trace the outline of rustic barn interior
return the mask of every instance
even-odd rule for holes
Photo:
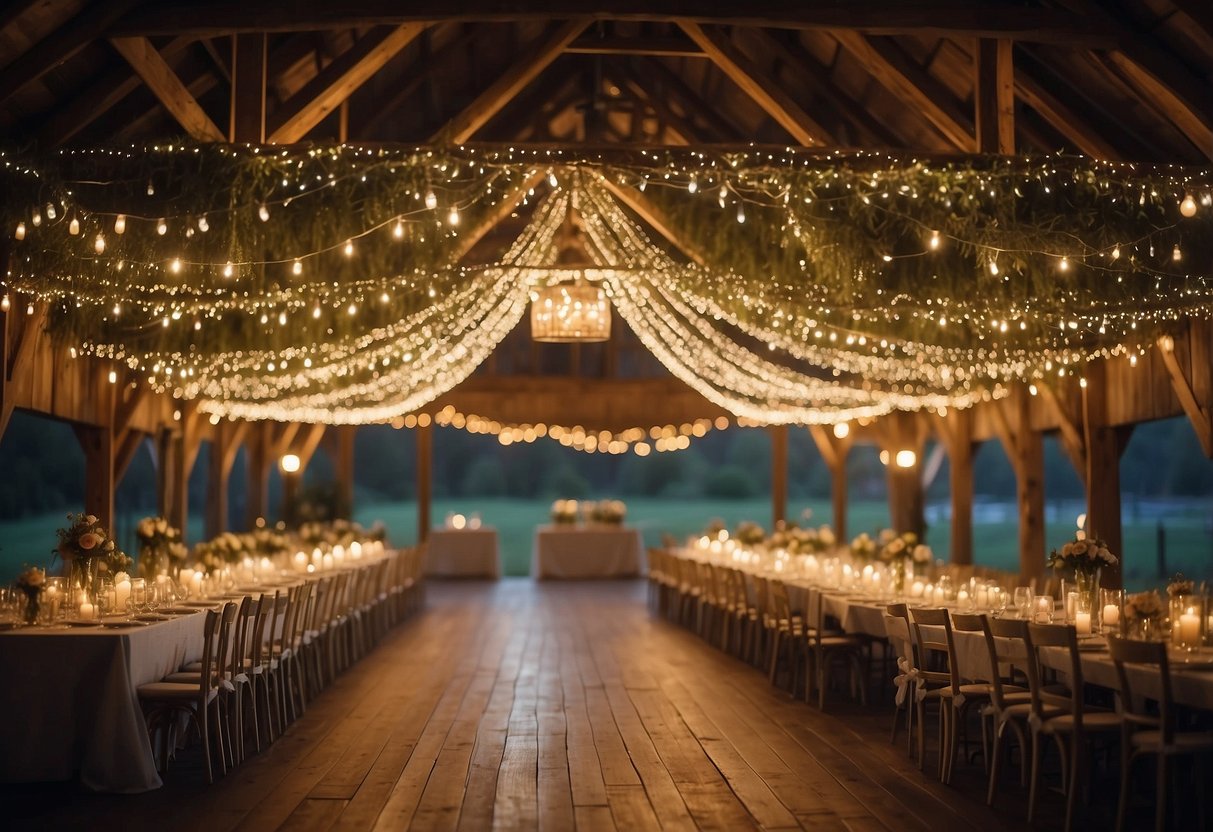
[[[302,542],[221,568],[232,618],[228,667],[183,668],[206,652],[200,602],[173,666],[136,680],[139,649],[121,628],[69,631],[68,622],[0,630],[6,722],[37,709],[40,685],[57,689],[52,740],[0,729],[5,824],[16,828],[399,829],[784,829],[1067,828],[1203,828],[1209,807],[1199,788],[1213,744],[1213,607],[1202,583],[1162,596],[1162,677],[1130,694],[1124,663],[1157,662],[1154,640],[1112,626],[1142,609],[1120,592],[1101,653],[1035,632],[1042,673],[1070,685],[1070,694],[1041,705],[1035,675],[997,681],[958,671],[970,612],[1015,619],[1015,605],[960,608],[983,579],[1058,597],[1046,620],[1088,637],[1104,592],[1123,590],[1121,457],[1136,424],[1183,416],[1213,459],[1213,248],[1213,8],[1195,0],[992,0],[988,2],[508,3],[25,0],[0,8],[0,123],[4,163],[0,339],[0,437],[16,410],[70,423],[85,455],[83,514],[112,529],[117,486],[140,449],[154,448],[159,514],[176,530],[188,527],[190,473],[206,447],[206,539],[265,527],[274,468],[289,496],[320,447],[331,457],[342,504],[354,503],[354,440],[360,424],[387,422],[415,437],[418,540],[391,539],[380,560],[337,563]],[[950,474],[948,573],[957,646],[931,664],[935,620],[908,618],[901,642],[890,628],[916,574],[894,551],[873,561],[892,589],[868,604],[876,624],[859,626],[855,590],[813,581],[830,552],[758,541],[753,570],[736,535],[649,549],[647,573],[616,581],[452,581],[424,575],[431,516],[433,431],[476,415],[531,442],[537,425],[571,426],[612,453],[649,453],[649,426],[762,426],[771,441],[771,528],[788,523],[788,434],[809,432],[832,479],[831,538],[847,541],[848,453],[867,444],[885,453],[892,531],[923,536],[927,443],[942,446]],[[1036,288],[1061,280],[1056,296],[1026,290],[1014,321],[961,323],[932,341],[891,306],[826,309],[802,331],[762,329],[764,309],[807,307],[814,288],[785,281],[787,224],[810,176],[825,194],[838,173],[880,202],[879,175],[922,191],[955,177],[955,226],[923,226],[920,249],[885,252],[892,269],[944,244],[973,269],[947,302],[976,301],[1020,268]],[[461,309],[458,280],[531,272],[605,284],[614,320],[606,339],[542,343],[521,294],[509,329],[486,307],[458,338],[432,322],[424,355],[436,367],[484,348],[455,384],[436,370],[392,377],[401,360],[322,392],[291,350],[322,286],[332,345],[424,314],[430,299]],[[1096,570],[1084,610],[1068,610],[1045,550],[1044,436],[1057,437],[1086,491],[1082,534],[1116,556]],[[690,342],[642,323],[646,302],[625,287],[646,268],[645,300],[658,296],[664,275],[706,275],[693,297],[676,281],[664,307],[716,319],[702,344],[727,343],[814,388],[731,388],[732,352],[712,380],[670,344]],[[138,747],[82,752],[83,728],[110,718],[80,703],[110,673],[135,717],[162,706],[171,671],[203,674],[199,722],[216,719],[210,740],[151,722]],[[973,457],[985,442],[1001,443],[1016,476],[1019,573],[993,576],[974,566]],[[1020,200],[1051,200],[1055,181],[1099,193],[1103,207],[989,210],[988,217],[1032,215],[1024,231],[965,215],[964,198],[1015,199],[1003,170],[1043,185]],[[299,171],[339,170],[357,228],[346,232],[337,197],[293,230],[279,154]],[[377,313],[339,264],[390,244],[393,225],[414,247]],[[277,235],[234,265],[243,290],[166,246],[199,246],[221,233]],[[435,184],[410,193],[440,220],[374,208],[394,187],[386,166]],[[962,388],[931,373],[964,350],[998,372]],[[127,655],[58,679],[80,645],[105,639]],[[239,187],[275,194],[230,220],[189,189],[214,182],[213,205],[235,203]],[[739,236],[689,230],[701,215],[679,206],[686,193],[715,206]],[[233,525],[227,497],[238,452],[247,462],[248,518]],[[70,723],[78,735],[49,777],[29,776],[29,754],[47,754]],[[144,760],[150,781],[114,787],[87,772],[127,766],[127,753]],[[212,337],[212,312],[257,308],[262,324]],[[810,331],[873,342],[822,364]],[[295,374],[220,366],[258,348]],[[874,358],[882,334],[906,345],[895,369]],[[286,293],[277,335],[255,296]],[[563,249],[557,263],[512,254],[526,242]],[[782,569],[806,570],[802,595],[776,592]],[[770,295],[742,268],[771,260]],[[343,553],[378,545],[356,532],[336,545]],[[1044,771],[1015,777],[1040,742]],[[117,333],[119,305],[145,325]],[[243,675],[253,702],[223,692]],[[747,255],[722,254],[731,239],[754,244]],[[201,297],[180,321],[176,297]]]

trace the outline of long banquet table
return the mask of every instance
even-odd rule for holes
[[[806,578],[765,570],[753,563],[714,561],[696,550],[670,550],[675,556],[699,562],[711,562],[740,570],[746,578],[747,593],[752,604],[757,599],[756,578],[760,576],[783,582],[788,591],[789,603],[793,612],[802,613],[807,609],[809,589],[821,590],[825,613],[836,619],[845,632],[883,638],[887,635],[886,610],[891,600],[865,597],[857,590],[844,590],[818,585]],[[1213,711],[1213,650],[1206,648],[1191,654],[1172,652],[1171,681],[1173,698],[1179,704]],[[1120,687],[1119,676],[1102,640],[1097,638],[1082,643],[1081,666],[1084,682],[1117,691]],[[953,632],[961,675],[971,678],[981,678],[988,674],[989,662],[984,636],[978,633]],[[1157,699],[1161,694],[1159,676],[1154,669],[1129,666],[1129,679],[1134,697]],[[1069,653],[1062,648],[1051,647],[1040,650],[1042,663],[1065,676],[1071,671]],[[958,611],[954,604],[945,606]]]
[[[200,606],[195,613],[170,616],[164,621],[122,628],[50,626],[0,631],[0,718],[0,782],[14,783],[67,780],[77,776],[85,786],[98,792],[139,793],[162,786],[136,690],[141,685],[157,681],[187,663],[201,659],[206,608]],[[244,596],[285,589],[304,580],[317,580],[338,570],[305,576],[286,572],[262,586],[228,593],[210,600],[214,608]],[[370,557],[344,569],[368,568],[380,560]]]
[[[537,579],[555,578],[570,579],[628,577],[639,575],[643,570],[643,540],[639,530],[622,526],[600,525],[582,526],[544,526],[536,529],[532,554],[531,575]]]
[[[497,530],[488,526],[475,529],[436,528],[432,530],[426,543],[426,575],[438,577],[486,577],[496,579],[500,577],[501,570],[498,535]]]

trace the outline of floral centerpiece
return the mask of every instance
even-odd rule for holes
[[[1150,640],[1155,638],[1164,610],[1164,604],[1156,589],[1143,592],[1130,594],[1126,596],[1124,604],[1124,614],[1132,634],[1139,638]]]
[[[928,546],[919,543],[917,535],[912,532],[905,532],[892,538],[880,550],[879,557],[881,561],[890,565],[896,591],[902,592],[908,565],[916,566],[929,563],[933,558],[933,553]]]
[[[1175,598],[1190,595],[1195,592],[1195,582],[1190,580],[1185,579],[1182,573],[1177,573],[1168,584],[1166,588],[1166,592],[1169,598]]]
[[[590,504],[589,515],[592,522],[610,525],[622,525],[626,516],[626,506],[623,501],[615,500],[602,500]]]
[[[558,525],[572,525],[576,523],[578,515],[578,501],[569,499],[558,499],[552,504],[550,512],[550,517],[553,524]]]
[[[781,523],[766,541],[768,547],[774,549],[784,549],[790,554],[796,555],[821,553],[832,549],[836,541],[833,531],[827,524],[818,528],[800,527],[793,523]]]
[[[136,537],[139,544],[139,572],[145,577],[154,577],[182,564],[188,555],[188,550],[183,540],[181,532],[173,526],[163,517],[145,517],[136,526]]]
[[[92,595],[100,561],[110,557],[116,550],[115,543],[95,515],[79,513],[66,515],[71,524],[57,531],[59,542],[56,551],[69,567],[72,589]]]
[[[763,528],[758,524],[752,521],[742,521],[735,529],[732,537],[737,540],[740,544],[748,546],[755,546],[764,542],[767,536]]]
[[[225,532],[211,540],[199,543],[195,548],[195,558],[198,564],[208,572],[215,572],[240,561],[243,555],[249,551],[249,547],[240,535],[229,532]]]
[[[1079,537],[1064,544],[1060,549],[1050,552],[1048,565],[1056,571],[1072,571],[1077,591],[1080,596],[1085,595],[1090,599],[1090,609],[1095,609],[1098,595],[1100,570],[1105,566],[1115,566],[1118,562],[1117,557],[1111,553],[1104,541],[1097,539]]]
[[[871,536],[866,533],[861,533],[852,540],[849,547],[852,555],[855,559],[866,561],[870,560],[875,556],[877,549],[876,541]]]
[[[37,567],[27,567],[17,578],[15,584],[17,589],[26,595],[26,605],[24,613],[25,624],[34,624],[37,620],[40,608],[40,602],[41,594],[46,583],[46,574],[44,569]]]

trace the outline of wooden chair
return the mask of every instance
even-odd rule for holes
[[[143,708],[153,748],[159,737],[161,748],[159,768],[162,772],[167,769],[171,751],[176,745],[176,724],[179,717],[184,716],[190,728],[196,730],[202,746],[208,783],[214,783],[214,768],[212,760],[212,738],[216,746],[219,757],[223,757],[222,734],[220,724],[218,675],[215,671],[217,664],[218,632],[221,614],[209,609],[205,614],[202,656],[198,680],[193,683],[160,681],[139,686],[136,693]],[[234,609],[235,605],[229,604],[223,610]]]
[[[948,763],[947,757],[952,747],[951,718],[953,711],[950,701],[960,684],[953,674],[956,663],[951,638],[951,622],[948,610],[940,608],[921,608],[910,611],[918,660],[917,697],[916,707],[919,726],[919,769],[925,766],[925,722],[927,701],[938,702],[939,726],[939,778],[944,779]],[[945,668],[941,671],[927,668],[931,658],[943,655]],[[933,628],[924,632],[924,627]]]
[[[1177,757],[1195,757],[1201,773],[1196,782],[1207,785],[1209,781],[1203,760],[1213,753],[1213,731],[1182,731],[1178,729],[1171,683],[1171,673],[1166,643],[1138,641],[1108,635],[1108,647],[1119,678],[1121,707],[1121,789],[1117,818],[1117,832],[1123,832],[1128,805],[1131,769],[1134,762],[1145,756],[1157,757],[1157,784],[1155,797],[1155,830],[1161,832],[1166,826],[1168,802],[1168,777],[1172,767],[1171,760]],[[1129,664],[1141,666],[1139,670],[1153,669],[1158,681],[1157,714],[1150,714],[1134,695],[1131,676],[1127,668]],[[1200,816],[1196,828],[1208,828],[1205,812],[1206,795],[1202,794],[1197,802]]]
[[[791,692],[795,695],[799,685],[799,679],[804,656],[804,626],[801,617],[792,613],[786,586],[782,581],[773,578],[768,580],[769,599],[771,604],[770,630],[771,634],[768,656],[768,673],[770,684],[776,684],[779,670],[786,653],[789,665],[789,674],[791,678]]]
[[[1023,667],[1030,659],[1026,651],[1027,630],[1023,621],[1012,619],[1001,619],[981,616],[981,626],[985,641],[991,669],[990,688],[990,700],[987,706],[993,726],[993,741],[990,759],[987,804],[993,804],[1001,761],[1006,751],[1004,743],[1008,730],[1016,736],[1021,753],[1020,784],[1026,787],[1028,782],[1028,751],[1030,742],[1027,719],[1031,712],[1030,693],[1021,686],[1010,684],[1003,680],[1014,681],[1014,666]],[[1009,668],[1005,678],[1002,671],[1003,666]]]
[[[1053,736],[1061,756],[1063,781],[1067,797],[1065,830],[1072,829],[1076,795],[1090,750],[1089,743],[1098,737],[1119,734],[1123,720],[1118,714],[1086,706],[1085,689],[1075,626],[1029,624],[1028,628],[1036,654],[1036,666],[1040,667],[1040,650],[1053,647],[1068,651],[1070,694],[1067,708],[1052,716],[1046,715],[1044,693],[1039,681],[1039,674],[1034,674],[1038,684],[1032,684],[1034,676],[1029,676],[1033,712],[1042,714],[1042,719],[1029,721],[1033,736],[1032,766],[1027,821],[1031,823],[1034,816],[1038,786],[1040,754],[1037,748],[1040,736]],[[1056,696],[1047,698],[1051,705],[1059,702]]]
[[[917,687],[918,664],[907,603],[899,603],[887,605],[885,620],[887,639],[897,657],[898,674],[894,686],[895,711],[890,736],[890,743],[896,743],[899,728],[904,716],[907,733],[907,753],[913,757],[914,733],[914,718]]]
[[[867,696],[868,659],[867,640],[857,635],[830,631],[826,629],[825,607],[821,591],[811,587],[808,591],[808,605],[804,635],[807,664],[805,699],[810,702],[811,690],[816,690],[818,707],[824,710],[825,696],[831,667],[841,659],[850,669],[850,685],[852,697],[857,694],[861,703],[866,704]]]

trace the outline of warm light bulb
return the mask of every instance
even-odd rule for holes
[[[182,265],[179,258],[174,258],[170,263],[170,269],[172,273],[176,274],[180,273]]]
[[[42,220],[42,216],[40,212],[35,210],[32,215],[31,219],[33,226],[37,227],[41,225]]]
[[[744,208],[744,204],[739,202],[737,208],[736,219],[738,223],[744,223],[746,220],[745,212]]]
[[[1191,194],[1186,194],[1180,204],[1179,209],[1182,216],[1189,218],[1194,216],[1197,211],[1197,203]]]
[[[917,460],[916,453],[912,450],[904,449],[898,451],[895,457],[896,465],[901,468],[910,468],[914,466]]]
[[[94,249],[97,254],[101,254],[105,251],[106,243],[104,236],[98,232],[94,242]]]
[[[1118,245],[1113,248],[1111,255],[1113,260],[1118,260],[1121,254],[1119,246]]]
[[[285,325],[287,321],[287,316],[285,310],[278,315],[278,321],[279,325]]]
[[[424,201],[425,207],[430,210],[437,208],[437,198],[433,191],[431,190],[425,194]]]
[[[996,261],[992,260],[989,263],[989,270],[991,274],[996,276],[999,272],[999,268]]]
[[[225,265],[222,273],[225,278],[231,278],[233,274],[233,265],[229,260]]]
[[[940,236],[938,231],[933,231],[929,240],[928,245],[931,250],[937,250],[941,243]]]
[[[280,467],[283,472],[288,473],[294,473],[299,471],[301,466],[301,461],[299,456],[294,454],[287,454],[280,458]]]
[[[120,235],[124,234],[126,227],[126,216],[123,214],[119,214],[115,217],[113,229],[116,235]]]
[[[397,220],[393,232],[394,237],[397,239],[403,238],[404,234],[404,228],[402,220]]]
[[[146,193],[149,196],[153,196],[155,193],[153,182],[150,179],[147,184]]]
[[[23,221],[17,224],[15,231],[15,239],[19,241],[25,239],[26,233],[26,227]]]
[[[448,223],[452,226],[457,226],[460,221],[460,215],[458,209],[452,206],[448,216]]]
[[[69,223],[69,234],[76,237],[80,232],[80,225],[78,219],[73,216]]]
[[[57,215],[57,211],[54,204],[48,203],[46,207],[46,215],[48,219],[54,220]]]
[[[556,176],[554,172],[549,172],[548,179],[549,184],[552,188],[556,188],[558,185],[558,181]]]
[[[697,192],[698,188],[698,184],[696,179],[693,175],[687,185],[688,193],[693,194]]]
[[[268,207],[263,203],[259,205],[258,211],[258,215],[261,221],[265,222],[269,220],[270,214]]]
[[[301,261],[299,259],[295,259],[292,265],[292,273],[297,276],[302,274],[303,268]]]
[[[354,253],[354,246],[352,241],[347,241],[344,247],[344,253],[347,257],[351,257]]]
[[[1172,261],[1177,262],[1181,261],[1183,257],[1179,244],[1175,244],[1172,253]]]
[[[197,224],[198,228],[201,232],[207,232],[209,229],[209,223],[207,217],[203,214],[198,220]]]
[[[1064,272],[1069,270],[1069,263],[1068,258],[1063,256],[1059,262],[1059,270]]]
[[[833,427],[833,433],[836,438],[841,439],[846,438],[849,434],[849,423],[845,422],[838,422]]]
[[[117,374],[115,370],[110,370],[108,374],[108,380],[110,384],[115,384],[117,381]]]
[[[0,311],[6,312],[10,310],[11,304],[9,296],[6,293],[0,300]]]
[[[165,219],[162,218],[158,220],[156,230],[158,235],[164,236],[167,232],[167,224]]]

